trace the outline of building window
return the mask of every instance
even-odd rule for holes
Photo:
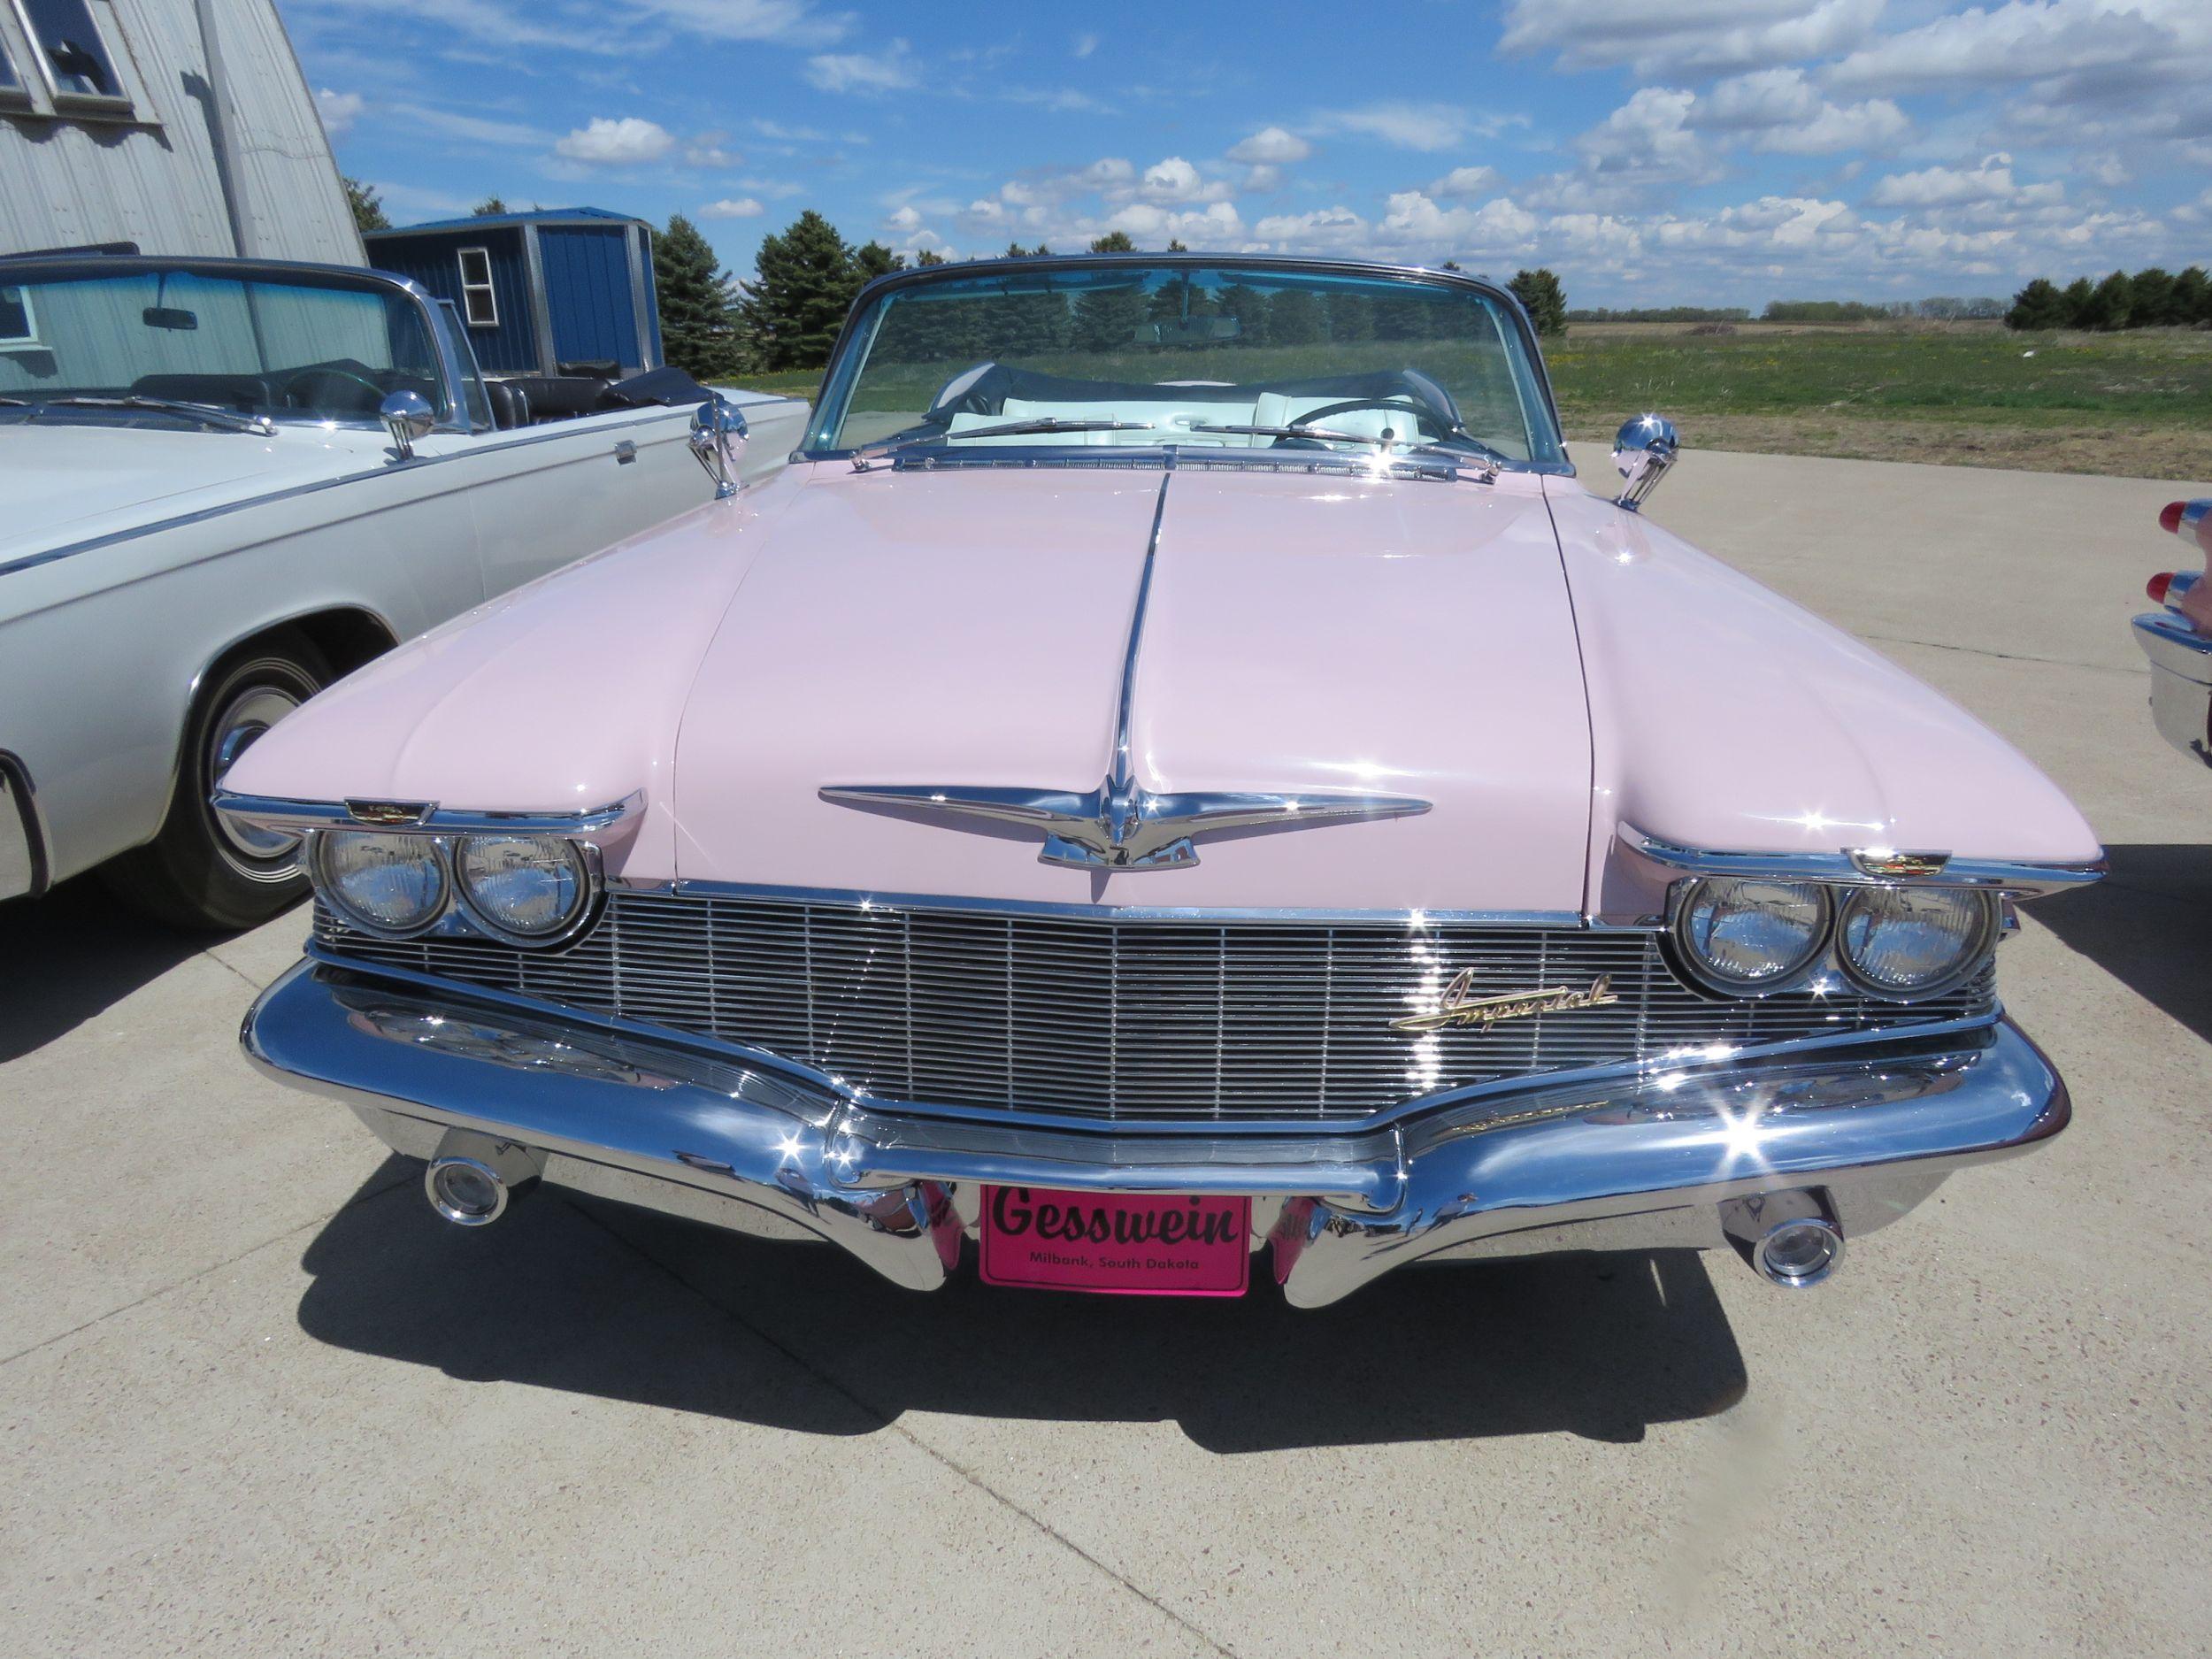
[[[88,0],[20,0],[24,19],[56,99],[127,104],[128,96],[116,69],[115,62],[93,19]]]
[[[36,322],[28,291],[20,288],[0,287],[0,349],[37,344]]]
[[[488,251],[481,248],[461,249],[458,253],[463,297],[463,309],[469,326],[476,327],[493,327],[499,324]]]
[[[14,67],[8,42],[4,35],[0,35],[0,107],[19,105],[28,102],[28,96],[20,77]]]

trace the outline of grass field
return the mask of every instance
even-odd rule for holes
[[[1997,324],[1801,326],[1742,323],[1727,334],[1695,333],[1688,324],[1579,324],[1546,350],[1568,438],[1586,460],[1589,443],[1608,442],[1624,416],[1654,408],[1676,420],[1686,446],[2185,480],[2212,480],[2212,331],[2160,329],[2113,334],[2016,334]],[[813,398],[818,373],[748,377],[744,385]]]

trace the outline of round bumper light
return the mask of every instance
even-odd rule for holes
[[[551,943],[569,933],[582,918],[591,898],[592,882],[578,845],[560,836],[484,834],[464,837],[456,847],[455,864],[462,901],[472,916],[489,931],[519,943]]]
[[[1842,1232],[1824,1219],[1797,1219],[1780,1223],[1763,1236],[1752,1248],[1752,1266],[1771,1283],[1791,1288],[1808,1288],[1828,1278],[1842,1257],[1844,1243]]]
[[[508,1185],[490,1165],[472,1157],[446,1157],[431,1162],[426,1174],[426,1192],[434,1208],[447,1220],[462,1226],[482,1226],[498,1219],[508,1205]]]
[[[1863,988],[1883,997],[1907,1001],[1936,995],[1953,988],[1970,976],[1994,943],[1998,924],[1997,906],[1989,895],[1957,888],[1874,887],[1855,891],[1843,902],[1838,922],[1839,955],[1847,973]]]
[[[310,871],[317,889],[347,923],[363,931],[387,937],[403,937],[428,927],[446,907],[449,888],[445,863],[434,839],[423,835],[332,830],[317,834]]]
[[[1691,970],[1707,987],[1728,995],[1754,995],[1786,987],[1819,957],[1827,942],[1832,907],[1828,889],[1816,883],[1747,878],[1702,879],[1693,883],[1682,898],[1674,925],[1675,937]]]

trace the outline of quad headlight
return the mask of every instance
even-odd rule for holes
[[[1999,925],[1998,908],[1990,895],[1957,888],[1887,887],[1860,888],[1843,901],[1837,921],[1838,952],[1845,971],[1860,987],[1878,995],[1904,1000],[1932,996],[1954,987],[1970,974],[1994,943]]]
[[[408,935],[429,927],[446,907],[450,888],[445,864],[435,841],[426,836],[333,830],[316,835],[311,874],[320,895],[350,925],[368,933],[389,937]]]
[[[1688,968],[1709,987],[1731,995],[1752,995],[1785,987],[1813,964],[1828,944],[1832,908],[1828,888],[1817,883],[1747,878],[1701,879],[1691,884],[1683,895],[1674,922],[1675,936]]]
[[[592,881],[578,845],[557,835],[480,834],[462,837],[454,846],[454,864],[462,902],[473,918],[488,930],[518,942],[549,942],[567,934],[581,918],[591,898]]]

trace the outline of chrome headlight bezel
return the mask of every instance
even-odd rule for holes
[[[1824,964],[1832,949],[1837,902],[1833,889],[1823,882],[1753,875],[1749,877],[1702,877],[1679,884],[1673,895],[1668,933],[1682,967],[1694,984],[1715,995],[1732,999],[1754,999],[1800,987]],[[1817,911],[1804,949],[1771,975],[1755,979],[1742,979],[1711,962],[1694,942],[1690,928],[1700,895],[1732,887],[1754,886],[1782,887],[1798,891],[1811,897]]]
[[[447,845],[455,905],[474,928],[502,942],[523,949],[546,949],[566,942],[588,926],[595,914],[603,887],[602,869],[596,846],[556,834],[487,830],[453,837]],[[502,919],[477,894],[467,874],[469,849],[473,843],[508,841],[536,841],[557,847],[569,863],[576,883],[576,897],[556,926],[540,931],[524,931]]]
[[[384,940],[412,939],[432,929],[450,909],[455,883],[443,850],[434,837],[372,830],[325,829],[314,832],[307,856],[307,870],[316,895],[350,928]],[[343,886],[331,872],[328,861],[333,851],[349,838],[395,844],[409,844],[422,854],[437,880],[436,897],[419,919],[397,927],[364,912],[346,895]]]
[[[2002,933],[2002,914],[1998,897],[1990,892],[1953,887],[1913,887],[1868,884],[1848,891],[1836,907],[1833,924],[1835,961],[1841,974],[1853,988],[1881,1001],[1906,1004],[1931,1000],[1955,990],[1978,973],[1994,949]],[[1977,913],[1964,949],[1949,972],[1924,984],[1903,988],[1886,984],[1866,971],[1851,952],[1847,928],[1855,913],[1898,894],[1938,895],[1957,899],[1972,906]]]

